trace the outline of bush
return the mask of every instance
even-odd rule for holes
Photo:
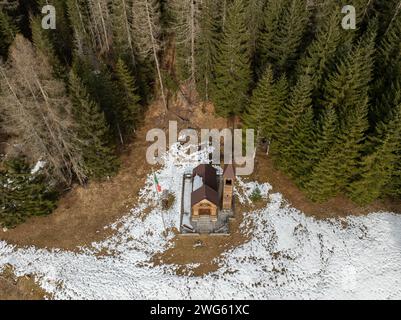
[[[167,191],[166,190],[166,194],[163,194],[162,199],[162,208],[165,210],[169,210],[171,208],[175,201],[175,196],[174,194]]]
[[[261,190],[260,191],[259,187],[255,187],[254,191],[253,189],[251,196],[250,194],[250,200],[253,202],[257,202],[261,200],[262,199]]]

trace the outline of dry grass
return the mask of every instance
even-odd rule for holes
[[[103,228],[125,214],[136,204],[138,192],[143,185],[150,168],[145,159],[146,149],[149,144],[145,139],[147,130],[155,127],[167,130],[169,120],[178,120],[178,128],[218,128],[231,127],[234,120],[229,121],[213,116],[213,106],[207,105],[192,107],[178,101],[171,108],[168,114],[164,114],[161,103],[156,103],[148,110],[144,126],[138,131],[136,141],[128,146],[121,158],[122,166],[118,175],[109,181],[100,183],[91,183],[85,188],[76,186],[61,199],[57,210],[50,216],[33,218],[16,228],[5,233],[0,231],[0,239],[12,244],[75,250],[79,246],[87,245],[94,241],[101,241],[112,234]],[[179,266],[178,274],[191,274],[199,276],[218,270],[218,265],[215,260],[225,252],[248,241],[248,237],[238,229],[243,219],[243,213],[251,209],[237,204],[236,220],[231,223],[231,235],[222,237],[202,235],[195,237],[185,237],[177,235],[173,240],[174,244],[172,248],[152,258],[155,264],[174,264]],[[287,176],[275,169],[271,161],[266,155],[259,153],[256,160],[255,173],[249,178],[262,182],[269,182],[273,187],[273,192],[280,192],[295,207],[310,215],[318,218],[343,217],[351,214],[360,215],[381,210],[401,212],[401,204],[388,201],[378,201],[369,206],[360,208],[344,197],[338,197],[320,205],[309,201]],[[25,299],[43,298],[44,294],[30,277],[17,279],[10,274],[0,277],[0,299],[8,298]],[[187,264],[200,264],[196,268],[188,269]],[[255,207],[260,208],[266,204],[261,200]],[[185,120],[186,116],[190,121]]]
[[[388,211],[401,213],[401,202],[386,200],[378,200],[371,204],[363,207],[357,205],[343,195],[340,195],[323,203],[316,203],[309,200],[306,196],[292,181],[289,177],[275,168],[271,159],[263,153],[258,153],[256,158],[254,174],[249,178],[262,182],[269,182],[273,188],[272,192],[280,192],[283,196],[291,205],[305,213],[306,215],[321,219],[335,217],[345,217],[351,215],[364,215],[371,212]]]
[[[0,275],[0,300],[40,300],[45,298],[45,297],[49,298],[44,290],[42,290],[30,275],[21,277],[16,277],[13,270],[12,266],[6,266],[4,270]]]
[[[134,142],[126,147],[126,151],[121,156],[121,170],[117,175],[108,181],[102,182],[92,182],[85,187],[75,185],[59,202],[58,207],[51,215],[43,217],[33,217],[23,224],[6,232],[0,231],[0,240],[4,240],[11,244],[23,246],[34,245],[38,247],[59,248],[69,250],[74,250],[79,246],[88,245],[94,241],[99,241],[112,235],[111,230],[103,228],[126,214],[137,202],[138,192],[143,186],[151,167],[146,163],[146,150],[150,143],[146,142],[146,132],[152,128],[168,129],[169,120],[177,120],[179,129],[191,127],[196,128],[206,126],[206,122],[212,128],[222,128],[226,126],[227,120],[213,116],[213,110],[210,106],[206,108],[200,107],[191,112],[191,123],[182,120],[182,116],[193,107],[185,105],[185,101],[176,100],[166,115],[160,101],[156,101],[149,109],[145,117],[145,121],[141,128],[136,134],[136,138]]]

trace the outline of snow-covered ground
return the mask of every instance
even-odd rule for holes
[[[271,187],[267,184],[258,185],[262,195],[270,200],[264,209],[246,213],[241,231],[249,234],[249,241],[224,254],[219,260],[220,269],[204,277],[176,276],[174,266],[153,266],[149,261],[153,254],[167,249],[174,234],[163,234],[163,219],[166,227],[179,227],[179,220],[182,174],[197,165],[196,160],[206,160],[205,151],[189,155],[177,147],[166,155],[165,166],[156,173],[162,187],[170,189],[176,196],[176,204],[167,212],[162,213],[157,207],[144,217],[140,213],[157,198],[151,173],[141,193],[140,203],[125,217],[111,226],[117,231],[112,238],[82,249],[80,253],[57,250],[46,250],[33,247],[17,248],[0,241],[0,270],[7,264],[14,266],[17,275],[34,274],[42,287],[57,299],[163,299],[248,298],[265,299],[294,298],[311,299],[333,298],[341,299],[356,298],[401,299],[401,215],[390,213],[373,213],[364,217],[350,217],[342,220],[318,221],[287,205],[279,193],[270,193]],[[243,202],[248,202],[256,183],[240,180],[237,185],[237,194]],[[95,255],[101,250],[109,251],[111,255],[103,256]]]

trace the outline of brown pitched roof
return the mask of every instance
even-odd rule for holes
[[[232,164],[228,164],[224,166],[223,177],[227,179],[235,179],[235,169],[233,165]]]
[[[202,187],[198,189],[191,193],[191,207],[203,200],[206,199],[211,202],[217,206],[219,205],[219,201],[218,192],[206,185],[203,185]]]
[[[193,171],[193,178],[197,175],[203,178],[203,183],[216,191],[217,191],[217,179],[216,170],[212,165],[208,164],[200,164],[200,165],[196,167]]]

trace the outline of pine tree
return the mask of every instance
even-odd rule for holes
[[[311,78],[307,75],[303,75],[298,81],[291,94],[289,102],[286,104],[278,115],[277,128],[277,137],[276,142],[272,145],[274,146],[272,153],[276,158],[281,167],[285,169],[286,165],[282,160],[286,159],[287,148],[289,144],[291,135],[301,116],[312,104],[312,100],[311,96],[312,92],[312,85]]]
[[[219,47],[219,53],[216,68],[216,72],[215,89],[213,93],[213,100],[215,104],[217,113],[223,116],[229,116],[239,114],[247,103],[247,96],[251,80],[249,44],[249,32],[246,27],[245,14],[245,9],[242,1],[238,0],[234,0],[228,9],[223,38]]]
[[[45,55],[52,67],[54,71],[53,75],[58,78],[64,80],[68,80],[65,74],[65,70],[60,61],[54,49],[54,47],[48,35],[41,25],[41,21],[40,17],[34,17],[31,19],[32,41],[38,51]]]
[[[136,47],[137,54],[141,64],[145,65],[150,62],[152,67],[156,68],[158,84],[160,88],[160,92],[165,110],[169,109],[168,108],[162,73],[162,69],[159,55],[161,50],[162,44],[161,17],[161,10],[159,1],[155,0],[132,0],[132,17],[133,21],[132,26],[132,37]]]
[[[331,2],[330,5],[325,5],[322,14],[323,16],[321,24],[317,24],[317,28],[316,37],[308,47],[305,53],[300,60],[298,68],[298,74],[308,73],[312,79],[313,86],[315,91],[321,86],[320,83],[329,72],[330,65],[333,63],[336,56],[337,49],[342,39],[341,26],[339,22],[341,15],[341,10],[339,6],[333,6]]]
[[[8,48],[10,46],[14,39],[18,31],[18,28],[12,23],[11,18],[7,15],[5,11],[1,10],[0,11],[0,56],[7,56]]]
[[[121,91],[118,87],[116,82],[112,78],[112,76],[105,64],[98,67],[93,67],[88,58],[83,58],[75,57],[75,60],[73,64],[73,70],[80,78],[86,87],[91,98],[98,104],[105,115],[107,123],[113,133],[119,140],[121,144],[124,144],[124,134],[125,136],[124,128],[121,127],[122,113],[126,107],[121,97],[122,96]]]
[[[33,173],[29,166],[23,158],[16,158],[5,162],[5,169],[0,171],[0,225],[9,228],[14,227],[23,222],[28,218],[34,216],[38,216],[50,214],[56,207],[56,203],[58,195],[48,184],[44,175],[40,172]]]
[[[136,87],[134,82],[134,78],[132,77],[128,68],[122,59],[119,59],[116,68],[116,72],[119,83],[119,87],[121,90],[121,100],[124,107],[123,109],[119,111],[120,117],[120,124],[123,130],[126,135],[131,133],[135,130],[136,124],[140,119],[141,107],[139,104],[140,97],[136,94]]]
[[[54,30],[51,29],[47,30],[42,29],[43,36],[47,37],[49,41],[52,45],[54,53],[60,61],[69,61],[71,56],[73,39],[72,33],[72,29],[70,27],[66,2],[65,0],[38,0],[39,7],[41,8],[46,5],[49,4],[55,7],[56,13],[56,29]]]
[[[219,33],[217,21],[219,12],[218,7],[218,3],[212,0],[207,0],[202,3],[201,9],[200,26],[201,31],[198,38],[195,55],[198,67],[196,70],[196,87],[202,99],[208,101],[213,90],[213,85],[215,77],[215,68],[217,56],[218,36]]]
[[[395,112],[395,117],[389,123],[384,126],[385,134],[379,134],[380,138],[378,139],[376,148],[374,152],[368,155],[363,159],[361,173],[358,179],[353,182],[349,188],[350,197],[356,202],[360,204],[367,204],[384,195],[401,196],[400,181],[401,175],[400,171],[401,155],[401,103]]]
[[[375,99],[373,106],[372,105],[371,120],[372,124],[375,124],[392,116],[390,112],[393,106],[401,102],[401,6],[395,13],[390,23],[386,28],[384,35],[380,39],[375,71],[375,81],[373,86],[372,95]]]
[[[367,103],[362,103],[354,109],[354,112],[349,112],[344,122],[343,130],[338,134],[336,139],[327,155],[314,167],[308,181],[305,184],[306,191],[312,200],[319,201],[323,201],[335,196],[341,191],[345,191],[349,184],[354,180],[358,173],[359,165],[366,136],[366,131],[368,127],[367,114]]]
[[[262,60],[262,69],[268,62],[274,65],[278,74],[291,70],[298,57],[301,43],[307,29],[310,15],[306,0],[294,0],[278,1],[283,3],[277,3],[278,0],[274,0],[267,5],[268,10],[265,22],[265,31],[261,35],[261,45],[259,49]]]
[[[315,143],[315,138],[316,134],[314,126],[314,115],[312,106],[310,104],[300,117],[298,122],[294,128],[288,145],[285,152],[285,158],[280,160],[285,162],[286,170],[295,180],[298,184],[306,174],[308,174],[313,164],[313,159]]]
[[[361,39],[343,61],[338,64],[335,72],[329,76],[324,87],[324,98],[323,105],[338,109],[341,119],[345,119],[347,113],[351,112],[361,104],[367,104],[369,99],[368,95],[369,89],[369,84],[372,78],[374,49],[377,25],[374,20]]]
[[[66,0],[66,6],[67,14],[73,33],[73,38],[75,53],[76,54],[81,57],[85,55],[91,54],[92,55],[96,48],[95,48],[93,40],[91,37],[90,19],[87,4],[84,0]]]
[[[267,0],[245,0],[246,4],[246,17],[247,25],[250,35],[251,57],[255,54],[257,47],[257,42],[259,38],[261,29],[262,29],[264,17],[264,10]]]
[[[257,49],[258,57],[260,61],[258,68],[259,73],[263,73],[269,62],[268,53],[272,46],[273,41],[279,31],[281,27],[281,22],[283,18],[284,11],[287,1],[279,0],[269,0],[264,10],[264,18],[261,27],[261,31],[258,38],[257,45]]]
[[[116,55],[122,58],[126,61],[130,61],[131,68],[136,65],[136,59],[134,53],[133,39],[131,34],[132,30],[131,17],[132,12],[131,12],[128,0],[116,0],[111,3],[112,9],[112,18],[113,36],[114,50],[116,51]]]
[[[277,127],[277,117],[284,105],[286,101],[288,91],[286,78],[282,77],[279,81],[275,82],[272,70],[269,66],[263,76],[254,90],[252,96],[251,101],[242,117],[244,121],[245,127],[256,129],[258,138],[265,138],[270,141],[275,138]]]
[[[73,104],[73,114],[78,127],[77,130],[82,150],[85,170],[88,177],[93,178],[100,179],[114,174],[118,168],[117,161],[110,143],[110,133],[105,120],[104,115],[97,104],[91,100],[82,82],[75,73],[71,70],[69,79],[70,85],[70,94]]]
[[[198,69],[196,55],[196,50],[198,46],[198,39],[201,32],[200,26],[201,14],[201,2],[194,0],[172,0],[170,3],[171,14],[174,18],[173,29],[175,38],[176,52],[176,70],[179,79],[183,82],[187,82],[191,84],[195,84],[197,69]]]

